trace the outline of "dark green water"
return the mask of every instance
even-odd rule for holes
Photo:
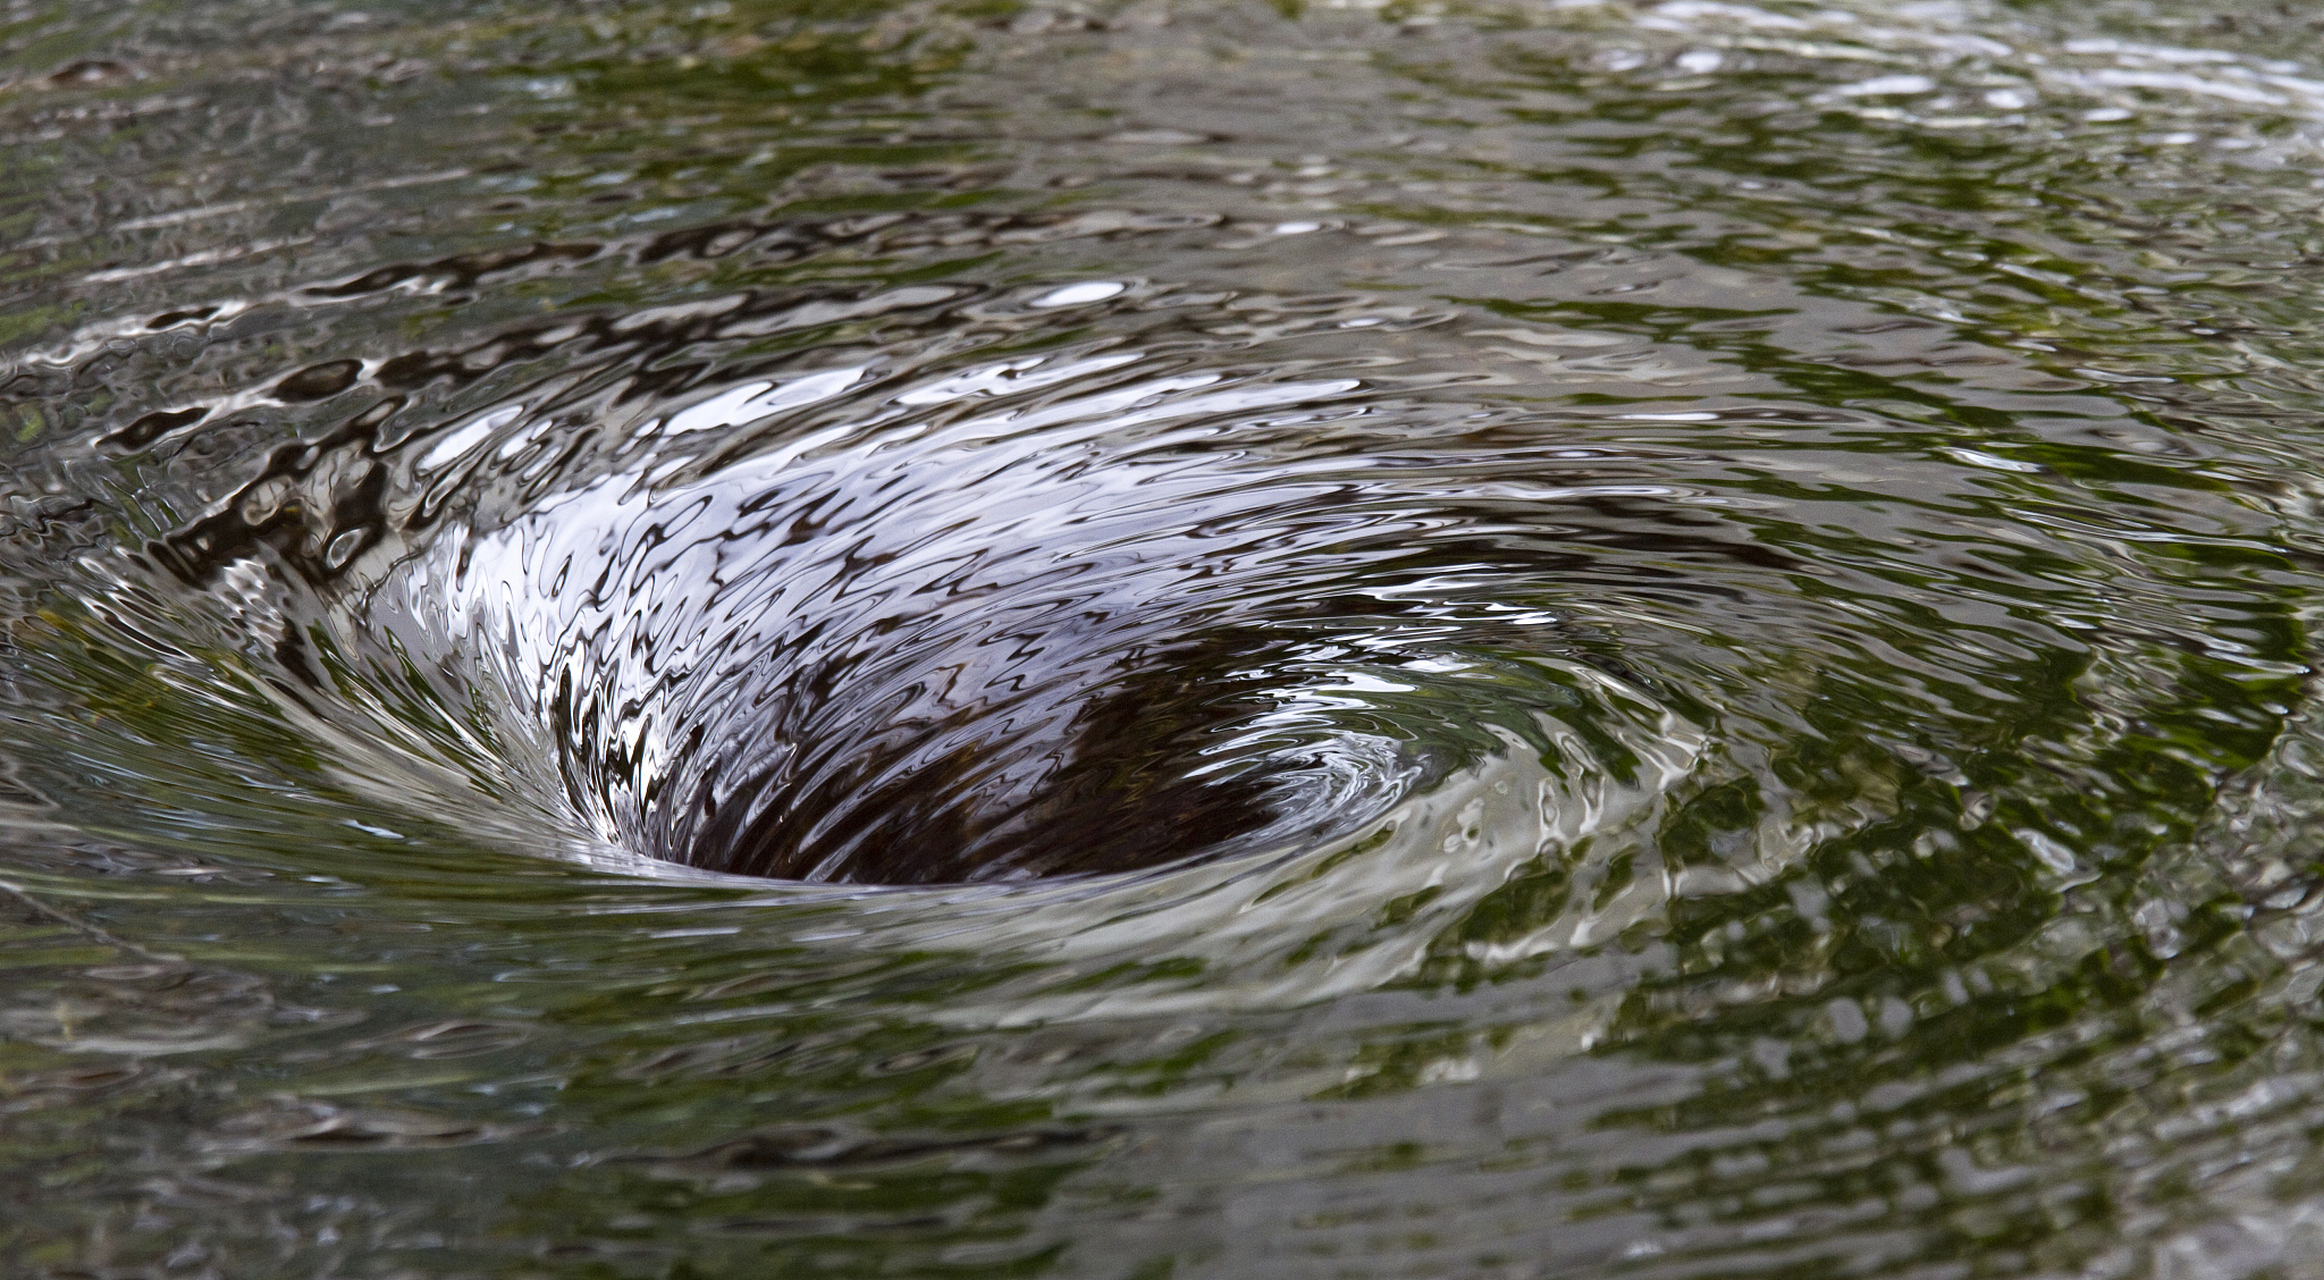
[[[964,3],[12,3],[0,32],[0,1275],[35,1277],[1661,1277],[2324,1277],[2324,766],[2310,630],[2324,596],[2324,22],[2299,5],[2098,2]]]

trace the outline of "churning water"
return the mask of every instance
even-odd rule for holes
[[[1886,1277],[2324,1276],[2324,756],[2310,631],[2324,597],[2324,24],[2303,5],[2145,0],[1509,0],[1505,3],[912,0],[8,2],[0,45],[0,1270],[39,1277]]]

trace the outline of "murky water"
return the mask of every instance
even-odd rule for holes
[[[0,964],[0,1257],[41,1277],[1410,1276],[2324,1276],[2324,761],[2308,634],[2324,589],[2324,23],[2298,5],[2099,2],[953,3],[13,3],[0,15]]]

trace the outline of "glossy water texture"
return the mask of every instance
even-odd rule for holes
[[[1509,3],[891,0],[8,4],[0,35],[0,1272],[35,1277],[1802,1277],[2324,1276],[2324,763],[2311,632],[2324,591],[2324,24],[2301,5],[2144,0],[1513,0]]]

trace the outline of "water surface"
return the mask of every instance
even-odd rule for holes
[[[2324,1014],[2316,949],[2324,741],[2308,695],[2324,538],[2320,26],[2293,7],[2179,3],[900,3],[225,3],[12,6],[0,26],[0,1187],[0,1255],[44,1277],[1374,1276],[2301,1277],[2324,1248]]]

